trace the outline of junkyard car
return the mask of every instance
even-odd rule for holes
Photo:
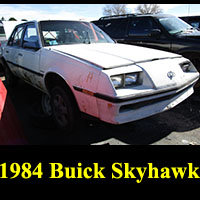
[[[115,43],[110,37],[92,23],[80,21],[62,21],[51,20],[47,21],[37,21],[27,22],[17,26],[16,27],[3,50],[3,61],[6,73],[6,78],[7,84],[13,85],[16,77],[25,81],[50,96],[51,107],[51,111],[57,125],[62,129],[72,131],[77,125],[80,112],[94,117],[106,122],[113,124],[121,124],[141,119],[172,108],[190,96],[193,92],[193,87],[199,77],[199,74],[191,62],[187,59],[179,55],[158,50],[141,47]]]

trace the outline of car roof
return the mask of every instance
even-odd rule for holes
[[[138,17],[154,17],[158,18],[165,17],[173,17],[173,15],[167,14],[160,13],[156,14],[131,14],[119,15],[115,15],[102,17],[98,20],[102,20],[117,19],[125,18]]]
[[[86,22],[88,21],[78,20],[59,20],[51,19],[53,20],[49,19],[50,20],[36,20],[26,21],[23,23],[20,24],[34,23],[44,22],[48,21],[50,22],[53,21],[51,22],[58,21],[68,21],[81,22]]]
[[[192,16],[182,16],[179,18],[200,18],[200,16],[199,15],[196,15]]]

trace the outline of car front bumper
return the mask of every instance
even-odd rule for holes
[[[151,89],[144,91],[139,92],[131,95],[118,97],[113,97],[98,93],[94,93],[90,91],[74,86],[75,94],[78,95],[79,102],[86,102],[81,107],[81,103],[79,105],[80,111],[87,114],[97,118],[105,122],[113,124],[122,124],[142,119],[162,112],[170,109],[174,107],[186,99],[193,94],[194,90],[193,88],[195,84],[199,78],[199,74],[194,76],[192,80],[187,81],[178,87],[175,86],[170,88],[158,89]]]
[[[189,97],[194,92],[193,87],[195,83],[193,83],[188,86],[182,88],[178,90],[168,91],[154,95],[138,98],[133,99],[132,101],[130,97],[128,101],[125,100],[121,102],[112,102],[98,98],[97,101],[98,108],[99,112],[99,116],[98,118],[103,121],[113,124],[121,124],[130,122],[142,119],[162,112],[170,109],[174,107]]]

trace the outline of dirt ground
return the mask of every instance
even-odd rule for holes
[[[175,108],[171,110],[142,120],[119,126],[113,126],[100,122],[88,120],[82,120],[79,130],[75,133],[68,135],[61,133],[55,126],[52,119],[44,116],[41,111],[41,107],[40,103],[41,99],[41,93],[37,90],[27,84],[20,81],[18,85],[17,85],[11,90],[8,93],[11,98],[14,105],[25,134],[28,144],[37,145],[60,145],[58,144],[67,145],[200,145],[200,92],[196,91],[192,96],[180,104]],[[1,80],[4,80],[3,76]]]

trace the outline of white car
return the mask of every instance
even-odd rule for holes
[[[3,50],[3,56],[2,61],[5,67],[7,84],[13,85],[16,77],[25,81],[50,96],[51,109],[46,106],[51,112],[59,128],[70,131],[77,127],[80,112],[94,117],[106,122],[113,124],[121,124],[148,117],[172,108],[190,96],[193,92],[193,87],[199,78],[199,74],[191,62],[187,59],[179,55],[157,50],[135,46],[115,43],[112,39],[101,30],[93,24],[81,21],[62,21],[51,20],[47,21],[35,21],[27,22],[17,25]],[[48,105],[48,98],[46,98],[46,105]]]

